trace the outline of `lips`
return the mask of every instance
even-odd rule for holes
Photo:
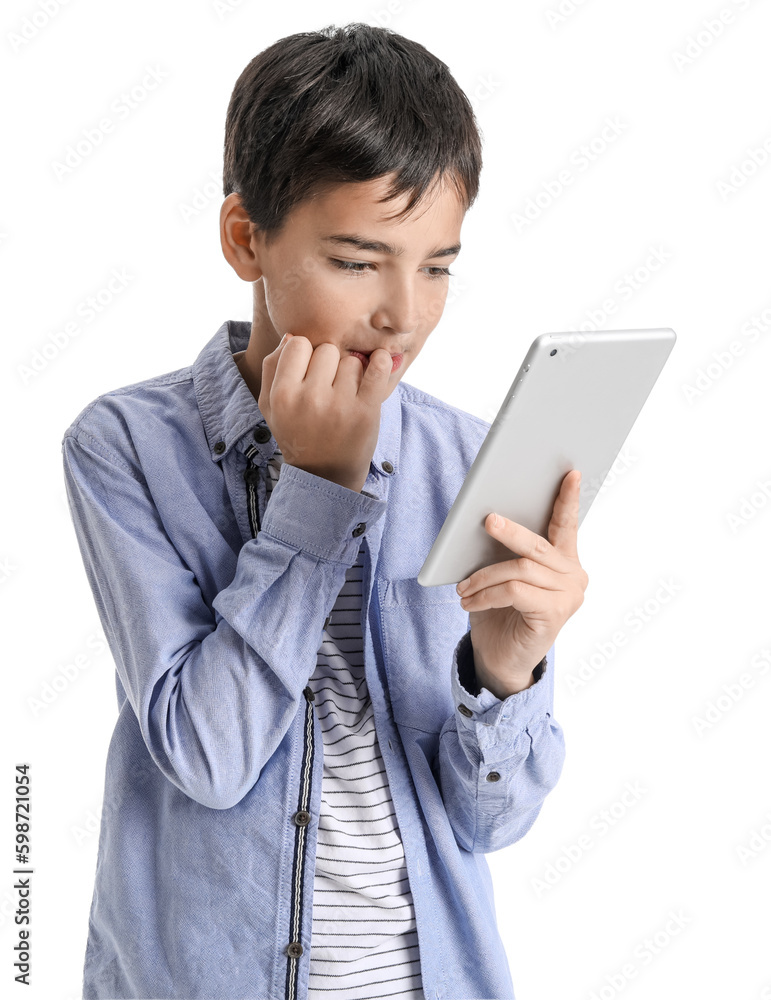
[[[358,357],[361,361],[366,371],[369,363],[371,352],[360,352],[356,350],[350,350],[351,356]],[[403,359],[403,353],[391,354],[392,364],[392,372],[396,371],[401,367]]]
[[[361,354],[367,357],[369,357],[377,348],[366,350],[357,348],[353,349],[348,349],[353,353]],[[400,355],[404,352],[400,351],[391,351],[386,348],[389,352],[392,358]]]

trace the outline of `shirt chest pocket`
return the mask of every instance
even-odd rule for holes
[[[427,732],[439,732],[454,709],[451,688],[451,671],[454,648],[470,626],[468,613],[462,609],[453,584],[426,588],[414,578],[392,580],[380,580],[378,585],[383,636],[383,646],[390,699],[395,721],[399,724]]]

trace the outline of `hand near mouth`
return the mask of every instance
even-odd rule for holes
[[[268,424],[286,462],[357,492],[363,488],[379,435],[381,406],[391,389],[389,377],[393,369],[393,359],[385,348],[378,348],[360,358],[353,352],[343,357],[335,344],[325,342],[313,347],[309,338],[287,334],[275,350],[264,358],[258,405]]]

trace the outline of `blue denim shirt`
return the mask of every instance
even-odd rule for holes
[[[490,425],[401,381],[382,406],[379,438],[361,494],[285,463],[267,506],[264,467],[277,445],[231,355],[247,347],[250,323],[229,320],[212,337],[191,366],[105,393],[80,411],[61,441],[67,495],[85,569],[116,666],[118,716],[108,750],[94,889],[85,958],[83,998],[205,998],[209,1000],[306,1000],[323,744],[309,684],[327,618],[364,538],[367,542],[361,616],[366,680],[413,894],[424,994],[431,1000],[514,997],[506,953],[497,929],[493,888],[485,854],[512,845],[530,829],[563,767],[564,737],[553,711],[553,646],[538,668],[534,685],[503,700],[475,684],[469,624],[453,585],[424,588],[415,579]]]

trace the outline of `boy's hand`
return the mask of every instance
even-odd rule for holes
[[[336,345],[325,342],[314,347],[305,336],[287,334],[275,350],[264,358],[258,405],[286,461],[299,468],[358,492],[363,488],[378,439],[382,404],[388,395],[392,361],[389,352],[382,348],[372,351],[366,371],[360,359],[352,354],[342,358]]]
[[[500,562],[478,570],[469,577],[467,588],[462,590],[462,605],[470,614],[472,646],[477,677],[480,684],[502,699],[531,685],[533,671],[551,647],[560,629],[582,604],[589,579],[577,557],[577,537],[581,473],[572,469],[563,479],[548,528],[548,540],[517,523],[503,517],[499,527],[493,525],[494,514],[489,514],[484,524],[490,534],[519,555],[518,559]]]

